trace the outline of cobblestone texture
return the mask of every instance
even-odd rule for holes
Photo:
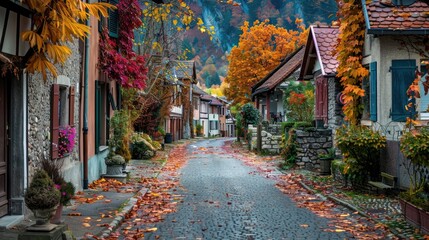
[[[279,191],[274,185],[274,181],[256,174],[251,174],[254,170],[228,155],[222,155],[220,147],[223,141],[213,140],[199,142],[188,149],[193,156],[181,172],[181,182],[183,189],[179,192],[184,196],[183,203],[179,205],[177,212],[167,215],[164,221],[155,225],[159,231],[146,235],[146,239],[280,239],[342,239],[352,237],[345,232],[337,233],[323,231],[329,227],[327,219],[318,216],[306,209],[298,208],[293,201]],[[208,149],[205,153],[200,151],[201,146]],[[343,212],[348,210],[342,209],[337,211]]]

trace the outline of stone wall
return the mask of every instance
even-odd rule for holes
[[[44,81],[40,73],[29,75],[28,86],[28,95],[27,99],[28,109],[28,168],[29,178],[31,179],[35,169],[39,168],[41,159],[50,159],[50,148],[51,144],[50,137],[51,90],[52,84],[57,83],[57,78],[55,78],[49,73],[46,81]],[[80,169],[79,154],[79,107],[80,91],[79,87],[80,71],[80,59],[78,40],[72,44],[68,44],[72,52],[69,58],[63,66],[57,64],[57,72],[59,76],[64,76],[70,79],[70,86],[75,86],[75,114],[74,112],[76,132],[75,145],[73,152],[69,156],[62,158],[64,172],[69,171],[70,168]],[[73,179],[65,179],[71,181],[79,189],[81,185],[80,174],[76,174]]]
[[[339,102],[338,104],[337,98],[336,100],[337,96],[341,91],[341,87],[339,82],[333,77],[329,78],[328,79],[328,128],[333,129],[335,129],[342,125],[343,120],[342,113],[342,107]]]
[[[311,170],[315,169],[319,169],[320,165],[319,160],[319,154],[326,154],[329,148],[333,148],[332,137],[332,130],[328,129],[297,130],[299,129],[295,130],[296,135],[297,149],[297,157],[296,161],[297,165],[303,168]]]
[[[262,130],[261,132],[262,142],[262,151],[266,151],[273,154],[278,154],[280,153],[281,141],[281,135],[274,135],[266,131]],[[252,137],[251,136],[250,146],[251,150],[257,150],[257,127],[255,127],[251,125],[249,125],[248,130]]]

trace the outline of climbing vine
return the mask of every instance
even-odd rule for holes
[[[32,53],[26,65],[26,70],[31,73],[37,72],[41,72],[44,80],[47,80],[47,71],[51,72],[55,78],[57,75],[57,69],[55,65],[56,63],[64,64],[67,59],[72,53],[71,49],[65,44],[72,41],[76,38],[84,39],[90,32],[90,27],[84,23],[92,15],[98,19],[102,16],[108,16],[108,9],[115,8],[110,4],[101,2],[91,3],[85,3],[84,1],[70,0],[57,1],[55,0],[24,0],[28,7],[33,12],[32,17],[34,27],[30,30],[22,32],[22,39],[29,43]]]
[[[343,98],[344,102],[343,111],[345,115],[345,119],[353,125],[357,125],[360,116],[362,112],[361,99],[365,94],[365,92],[362,88],[362,82],[369,74],[368,70],[362,65],[363,50],[365,37],[365,22],[362,9],[362,5],[360,0],[351,0],[347,1],[337,0],[339,9],[337,14],[340,22],[340,31],[338,43],[335,53],[339,62],[339,65],[337,69],[337,74],[343,87]]]
[[[141,19],[141,10],[137,0],[120,0],[117,7],[119,18],[119,30],[118,39],[113,39],[108,36],[108,30],[105,28],[100,39],[100,48],[99,67],[108,77],[117,81],[123,88],[131,88],[142,89],[146,86],[147,70],[144,57],[135,53],[133,50],[134,30],[142,24]]]

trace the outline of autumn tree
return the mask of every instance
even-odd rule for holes
[[[339,63],[337,70],[337,75],[340,79],[341,84],[343,88],[343,98],[344,102],[343,111],[345,115],[345,119],[349,121],[352,125],[358,124],[358,121],[362,112],[361,99],[365,94],[365,92],[362,88],[362,80],[367,77],[369,73],[367,69],[362,64],[363,52],[365,33],[365,22],[363,14],[361,1],[359,0],[342,1],[338,0],[339,11],[338,12],[338,17],[340,21],[340,31],[338,43],[335,53]]]
[[[225,95],[229,100],[233,100],[234,104],[243,104],[251,101],[251,86],[268,74],[271,71],[289,54],[299,47],[305,44],[308,32],[303,25],[301,20],[297,20],[296,23],[298,30],[289,30],[271,25],[268,20],[261,22],[255,21],[251,28],[247,20],[241,28],[242,32],[237,46],[233,47],[228,57],[229,67],[227,75],[225,79],[226,86]]]
[[[108,8],[115,8],[110,4],[101,2],[95,3],[88,3],[78,0],[65,0],[61,1],[55,0],[24,0],[23,2],[28,5],[29,9],[33,12],[33,21],[34,27],[30,30],[23,32],[22,37],[24,41],[28,41],[31,49],[27,57],[29,58],[25,69],[30,73],[41,72],[44,80],[47,80],[47,71],[51,72],[54,77],[58,76],[55,64],[64,64],[68,57],[72,53],[66,43],[72,41],[76,38],[81,39],[85,38],[89,34],[90,28],[84,23],[92,15],[98,19],[102,16],[108,16]]]

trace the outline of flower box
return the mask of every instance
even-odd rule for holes
[[[425,234],[429,234],[429,213],[422,209],[421,208],[419,213],[420,215],[420,227],[421,231]]]

